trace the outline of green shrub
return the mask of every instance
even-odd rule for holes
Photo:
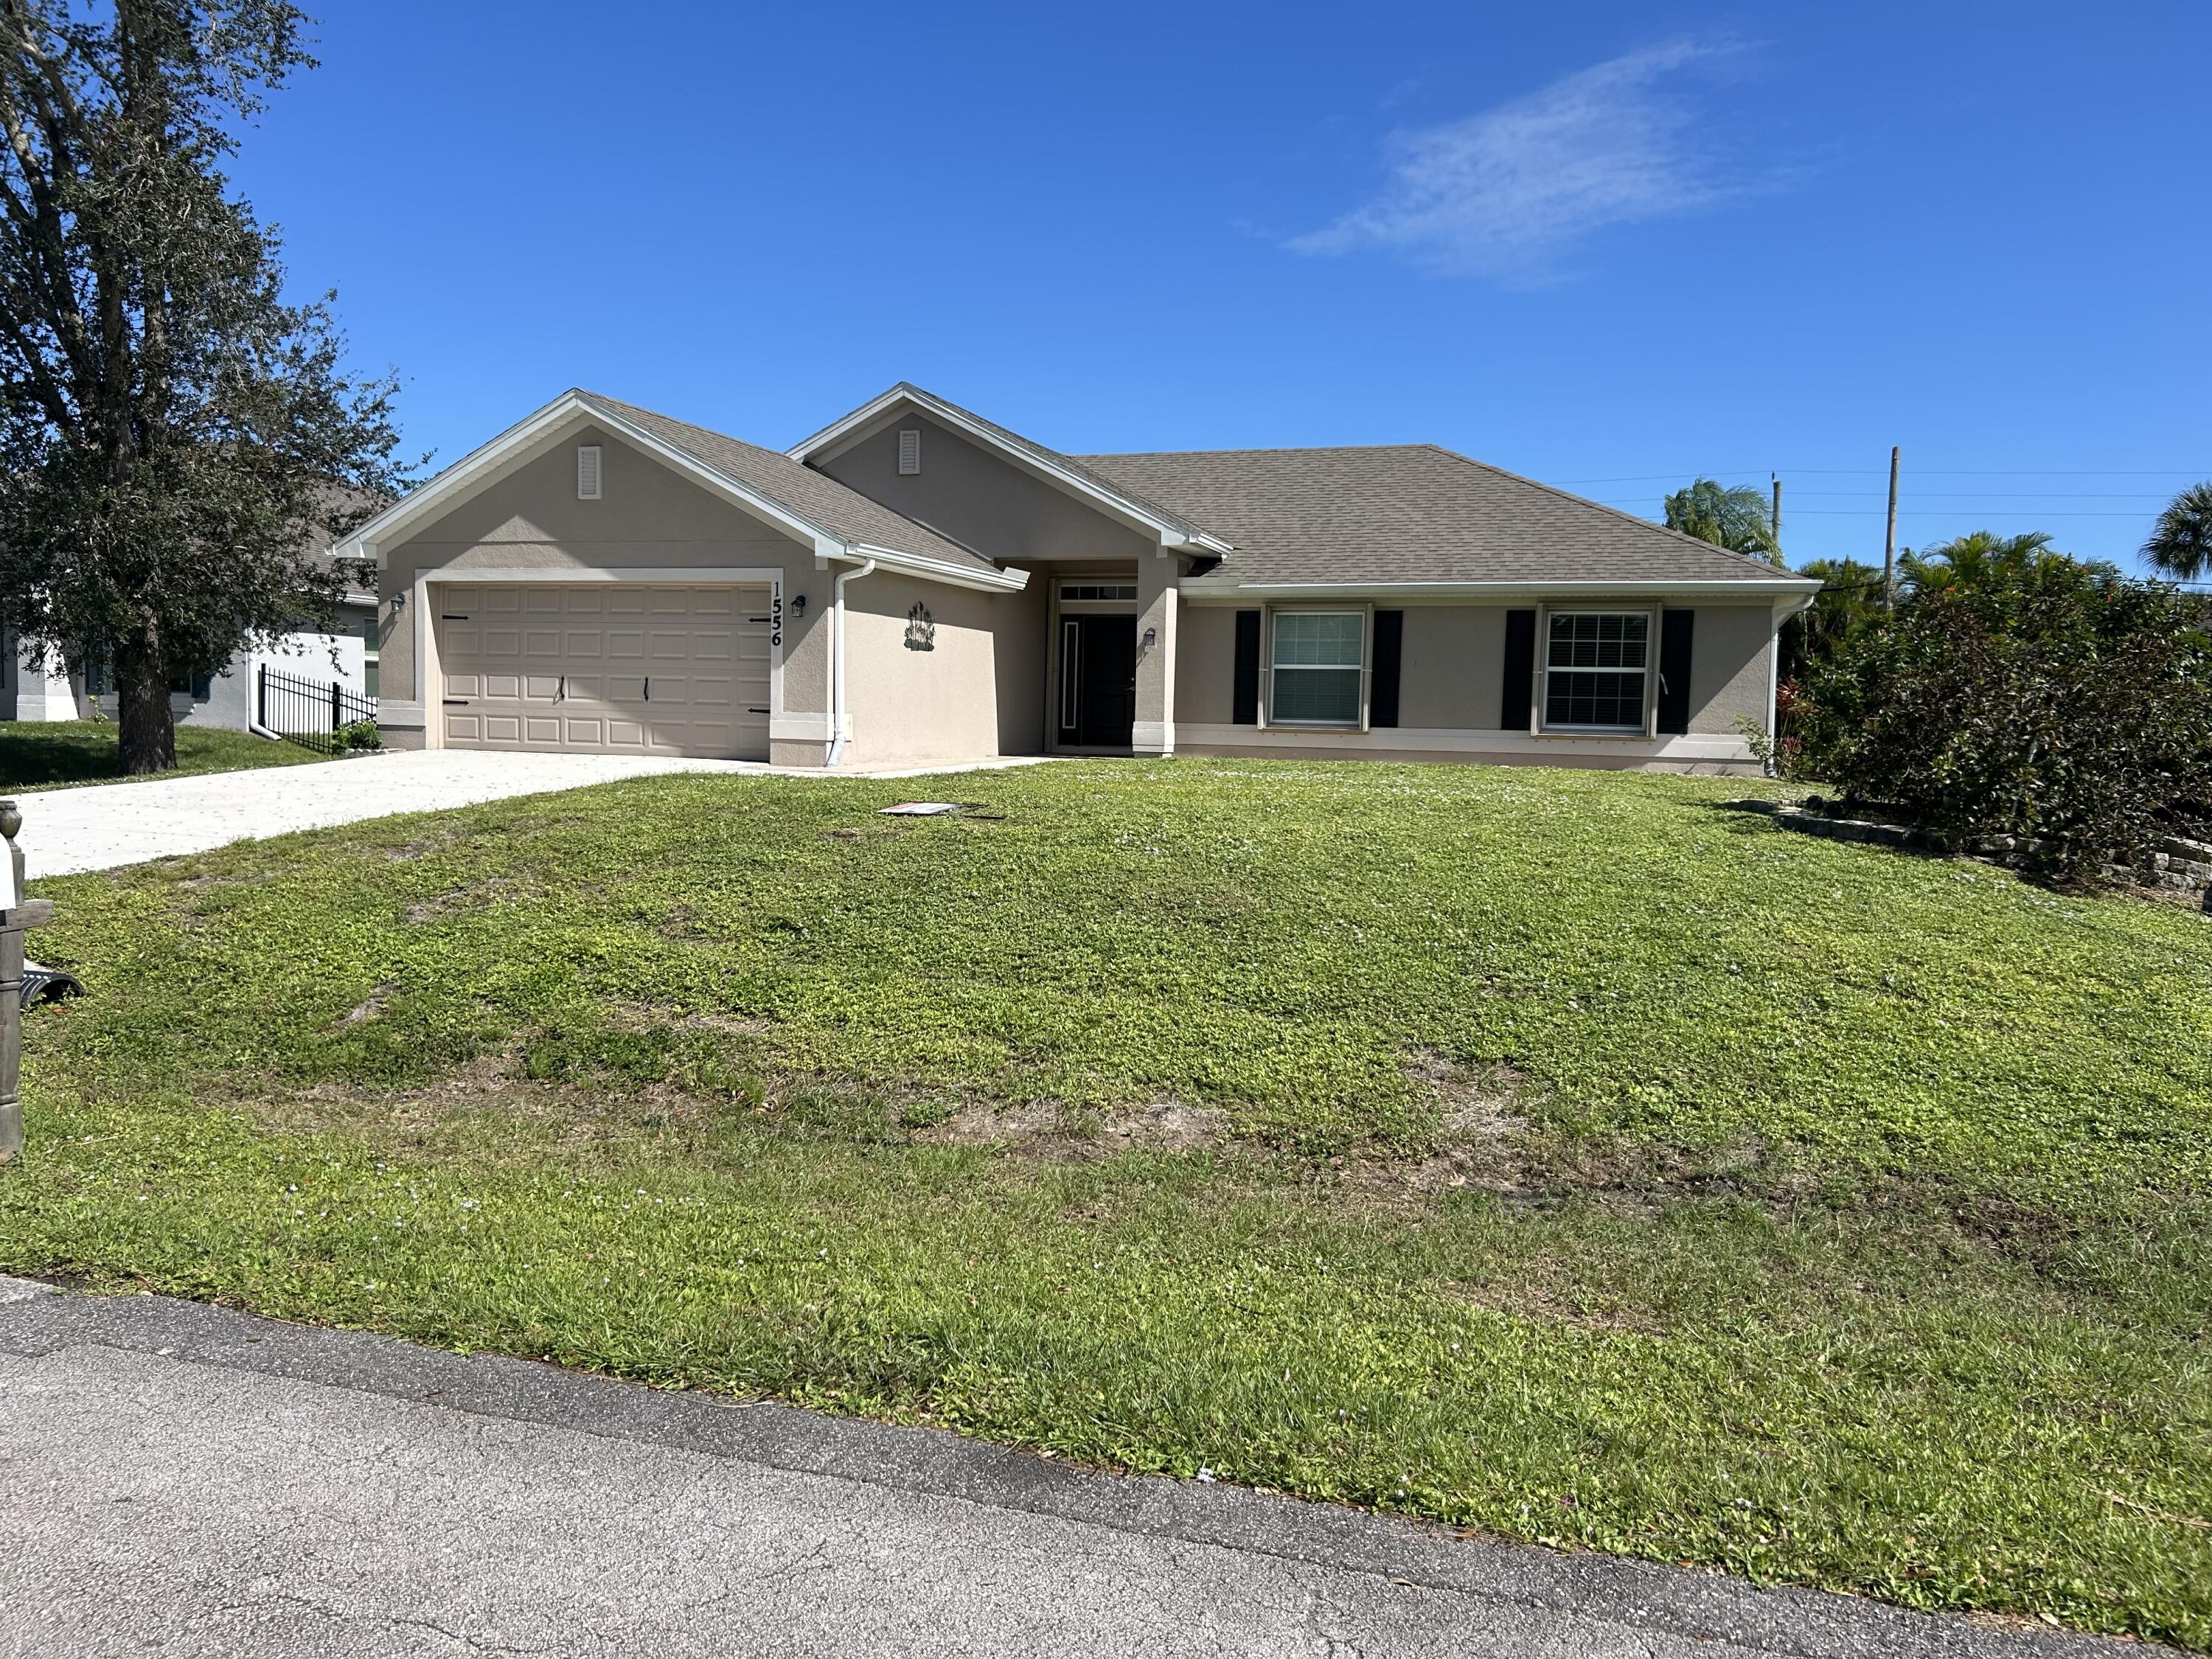
[[[344,749],[354,751],[380,751],[382,746],[380,729],[374,720],[364,719],[351,722],[338,729],[337,735]]]
[[[2161,584],[2137,582],[2068,561],[2026,580],[1928,585],[1911,593],[1886,623],[1855,633],[1826,662],[1817,661],[1790,700],[1793,745],[1784,757],[1792,773],[1838,785],[1850,800],[1891,805],[1915,822],[1964,838],[2014,836],[2039,842],[2033,860],[2058,876],[2093,878],[2106,860],[2141,862],[2162,836],[2203,830],[2212,819],[2212,638],[2204,604]]]

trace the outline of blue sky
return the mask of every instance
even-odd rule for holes
[[[2212,116],[2202,97],[2212,7],[2191,3],[1729,7],[1637,4],[733,7],[325,0],[318,31],[324,64],[281,94],[233,169],[264,216],[282,225],[296,289],[332,287],[360,363],[398,369],[409,443],[448,460],[571,384],[597,388],[764,443],[787,444],[903,377],[1069,452],[1432,441],[1655,517],[1662,493],[1698,471],[1760,484],[1779,470],[1790,557],[1879,554],[1888,447],[1905,452],[1901,542],[1919,546],[1974,527],[2051,530],[2063,547],[2126,562],[2172,490],[2212,472]]]

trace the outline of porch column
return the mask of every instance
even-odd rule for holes
[[[1139,557],[1137,574],[1137,642],[1134,709],[1131,750],[1137,757],[1165,757],[1174,753],[1175,739],[1173,720],[1179,562],[1174,554],[1160,550]]]

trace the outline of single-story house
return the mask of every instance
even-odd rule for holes
[[[258,691],[262,668],[325,687],[334,683],[356,696],[374,699],[378,693],[379,596],[355,582],[344,595],[329,633],[303,624],[261,645],[240,648],[218,671],[174,683],[170,697],[173,716],[179,726],[209,726],[271,735],[264,725]],[[0,720],[58,721],[118,715],[118,696],[98,662],[72,670],[56,653],[0,634]]]
[[[1744,728],[1771,729],[1778,628],[1818,583],[1431,445],[1077,456],[1060,453],[902,383],[787,451],[769,450],[598,394],[572,390],[447,468],[334,550],[380,569],[381,725],[387,745],[739,757],[800,766],[882,765],[1036,754],[1241,755],[1466,760],[1732,772],[1759,769]]]

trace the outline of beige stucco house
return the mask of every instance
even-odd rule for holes
[[[380,568],[381,722],[391,745],[651,752],[750,758],[800,766],[877,766],[1030,754],[1207,754],[1475,760],[1698,770],[1757,770],[1743,728],[1771,726],[1777,628],[1819,585],[1431,445],[1069,457],[905,384],[784,453],[764,449],[590,392],[569,392],[431,479],[336,550]]]

